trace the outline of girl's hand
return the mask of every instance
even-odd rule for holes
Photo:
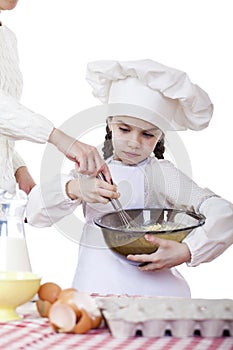
[[[19,188],[28,194],[29,194],[31,190],[36,184],[29,172],[26,166],[22,166],[18,168],[15,173],[16,182],[19,184]]]
[[[180,243],[175,241],[163,239],[159,238],[154,235],[147,234],[145,237],[148,241],[154,244],[158,247],[157,251],[151,254],[146,254],[128,255],[127,258],[132,261],[136,261],[142,263],[149,263],[144,266],[138,268],[142,271],[149,271],[160,270],[173,267],[182,264],[182,263],[190,261],[191,255],[188,246],[184,243]]]
[[[109,198],[118,198],[119,196],[116,185],[112,185],[105,181],[100,180],[95,177],[87,176],[80,176],[79,179],[70,180],[66,186],[66,192],[68,196],[72,199],[78,199],[90,203],[101,203],[105,204],[109,202]]]

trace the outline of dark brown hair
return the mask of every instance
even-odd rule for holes
[[[102,149],[103,152],[103,156],[105,160],[113,155],[112,135],[112,133],[107,123],[106,129],[106,133],[105,138],[104,145]],[[159,159],[164,159],[165,146],[164,145],[164,137],[162,137],[157,143],[153,152],[156,158]]]

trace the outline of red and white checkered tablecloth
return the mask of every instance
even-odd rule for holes
[[[93,330],[84,335],[59,333],[55,333],[49,324],[47,319],[41,318],[34,314],[25,314],[22,320],[0,323],[0,350],[7,350],[40,349],[54,349],[67,350],[71,349],[86,350],[100,350],[104,349],[109,350],[139,350],[143,349],[148,350],[233,350],[233,337],[211,338],[196,337],[186,338],[175,338],[170,336],[166,336],[159,338],[133,337],[126,339],[116,338],[112,337],[108,330],[104,328]]]

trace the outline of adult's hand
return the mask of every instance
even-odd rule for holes
[[[132,261],[143,263],[147,263],[145,266],[139,267],[140,270],[145,271],[149,271],[160,270],[173,267],[182,264],[182,263],[190,261],[191,255],[188,246],[184,243],[180,243],[175,241],[163,239],[159,238],[154,235],[146,234],[145,237],[149,242],[155,245],[158,249],[154,253],[150,254],[146,254],[128,255],[127,258]]]
[[[23,190],[27,194],[29,194],[31,190],[36,184],[34,180],[28,170],[26,166],[21,166],[16,170],[15,175],[16,181],[19,185],[19,189]]]
[[[111,184],[111,175],[108,167],[100,155],[97,149],[93,146],[84,143],[77,140],[58,129],[54,128],[49,138],[48,142],[56,146],[61,152],[65,154],[67,158],[68,158],[76,163],[76,168],[79,173],[84,174],[95,176],[102,172],[104,175],[107,182]]]

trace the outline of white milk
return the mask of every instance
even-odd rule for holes
[[[26,242],[24,238],[6,237],[0,237],[0,271],[31,271],[31,267],[27,248]]]

